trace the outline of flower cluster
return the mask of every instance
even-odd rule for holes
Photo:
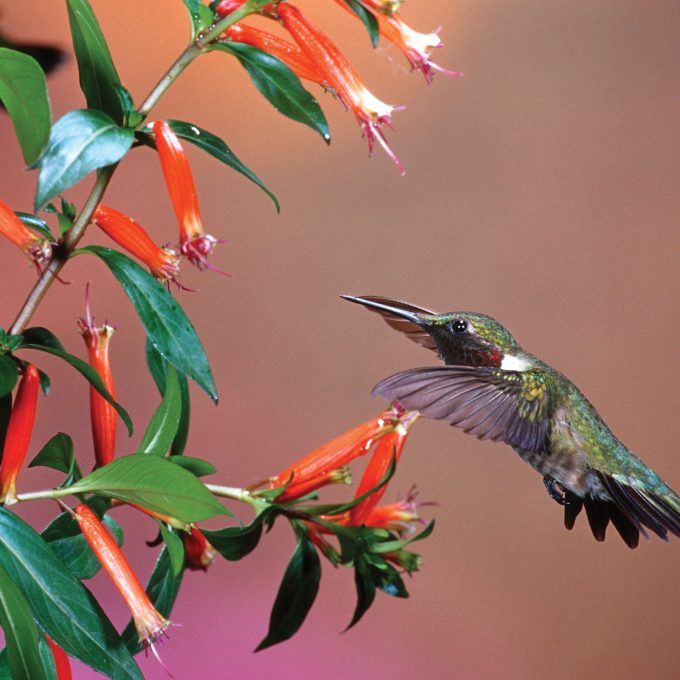
[[[293,43],[274,34],[238,22],[229,27],[223,36],[226,40],[250,44],[280,59],[300,78],[314,82],[333,92],[344,105],[354,113],[365,137],[371,154],[375,143],[379,143],[403,175],[404,168],[387,143],[382,127],[391,127],[393,113],[404,108],[384,103],[370,91],[345,55],[329,37],[295,5],[288,1],[266,5],[261,14],[279,21],[293,39]],[[357,4],[376,21],[379,35],[395,45],[404,55],[412,68],[420,70],[428,83],[432,81],[434,71],[457,76],[463,74],[445,69],[431,61],[431,51],[442,46],[438,31],[426,34],[415,31],[405,23],[400,14],[400,3],[393,0],[357,0]],[[214,8],[219,15],[227,16],[242,6],[246,0],[223,0]],[[354,13],[345,0],[335,0],[344,9]]]

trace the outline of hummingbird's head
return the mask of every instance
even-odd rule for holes
[[[521,352],[521,348],[510,333],[500,324],[491,317],[481,314],[469,312],[455,312],[440,314],[392,299],[374,296],[353,297],[349,296],[341,296],[345,299],[364,305],[367,309],[379,313],[390,326],[406,334],[410,339],[432,350],[437,351],[446,364],[455,365],[505,367],[503,362]]]

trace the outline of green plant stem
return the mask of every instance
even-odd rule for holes
[[[16,498],[16,502],[22,502],[26,501],[47,499],[52,500],[69,495],[72,493],[68,487],[67,488],[57,489],[51,489],[17,494]]]
[[[68,231],[60,248],[55,251],[52,258],[29,293],[10,329],[10,334],[21,334],[27,325],[47,291],[52,284],[85,233],[87,226],[109,183],[117,166],[113,165],[102,169],[98,172],[96,181],[81,211],[73,225]]]
[[[205,484],[206,488],[215,495],[246,503],[253,506],[259,502],[251,493],[244,489],[210,484]]]

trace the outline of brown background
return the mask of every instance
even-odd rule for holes
[[[435,55],[440,64],[466,73],[463,79],[440,77],[428,88],[418,74],[408,74],[400,54],[382,45],[374,55],[360,26],[333,3],[300,2],[310,16],[327,27],[380,98],[409,107],[396,115],[389,139],[408,171],[402,179],[380,151],[370,162],[352,115],[319,92],[333,131],[330,149],[310,131],[283,118],[261,99],[237,65],[221,54],[195,62],[154,114],[193,121],[222,136],[283,201],[280,217],[256,187],[208,157],[190,151],[206,225],[226,242],[214,259],[235,278],[187,272],[185,281],[201,293],[179,295],[209,350],[221,396],[217,409],[194,390],[194,418],[188,453],[215,461],[223,484],[245,485],[280,470],[287,462],[380,410],[369,388],[392,371],[433,362],[430,354],[401,338],[373,316],[338,299],[339,293],[392,295],[440,311],[467,309],[490,313],[507,326],[524,346],[569,375],[591,399],[615,432],[674,486],[680,488],[678,360],[678,143],[680,10],[676,2],[409,1],[403,13],[410,24],[425,31],[441,24],[446,47]],[[418,484],[422,499],[437,501],[435,534],[421,545],[424,569],[409,582],[412,598],[404,603],[381,595],[358,627],[340,635],[354,608],[352,574],[325,566],[319,599],[301,632],[291,641],[254,656],[251,651],[267,630],[268,612],[293,544],[289,529],[282,523],[242,563],[217,562],[208,574],[188,574],[162,655],[177,677],[413,679],[677,678],[680,623],[680,542],[645,541],[630,552],[616,536],[597,545],[581,518],[572,534],[562,528],[561,509],[547,497],[540,478],[504,446],[480,442],[437,422],[421,422],[414,431],[387,498]],[[138,424],[134,441],[120,440],[121,453],[132,451],[157,398],[143,364],[143,334],[126,301],[99,262],[81,257],[65,270],[71,286],[54,286],[34,322],[52,327],[74,352],[82,352],[74,321],[83,311],[84,282],[93,280],[93,312],[119,324],[112,351],[119,396]],[[182,3],[113,2],[93,1],[125,85],[139,102],[187,39]],[[160,243],[174,238],[176,227],[155,156],[143,148],[124,161],[106,200],[144,224]],[[84,468],[91,458],[85,385],[68,369],[40,356],[55,385],[43,404],[33,452],[58,429],[73,434]],[[16,36],[69,45],[67,18],[61,3],[3,3],[2,26]],[[8,119],[2,116],[2,197],[18,209],[30,209],[36,175],[25,174]],[[0,319],[8,326],[35,275],[11,247],[0,243],[4,280]],[[145,579],[151,565],[152,523],[120,513],[128,532],[126,548]],[[73,59],[50,80],[54,118],[83,104]],[[118,625],[126,622],[125,610],[105,578],[92,583]],[[57,479],[30,471],[21,478],[24,489],[39,489]],[[40,526],[56,509],[41,504],[20,511]],[[165,677],[153,660],[140,659],[148,678]],[[93,677],[80,667],[75,677]],[[105,243],[98,233],[86,241]]]

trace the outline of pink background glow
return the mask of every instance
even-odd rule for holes
[[[408,107],[396,115],[389,140],[408,171],[402,179],[380,151],[370,162],[352,115],[319,91],[334,137],[329,149],[311,131],[280,116],[259,96],[235,61],[215,53],[193,64],[152,115],[189,120],[220,135],[282,200],[280,216],[259,189],[212,159],[190,149],[205,225],[225,241],[214,260],[235,278],[186,271],[185,282],[201,292],[178,295],[209,350],[221,399],[217,409],[193,388],[193,426],[187,453],[215,461],[221,483],[243,486],[277,472],[295,458],[382,409],[369,395],[375,381],[399,369],[432,363],[432,356],[391,331],[375,317],[338,299],[339,293],[388,295],[441,311],[468,309],[490,313],[507,326],[524,346],[566,373],[588,395],[617,435],[676,487],[680,488],[678,360],[680,251],[678,234],[680,10],[676,2],[621,0],[570,3],[410,0],[403,9],[407,22],[424,31],[441,25],[445,45],[434,60],[466,75],[460,80],[439,76],[429,88],[418,73],[409,75],[400,54],[383,45],[374,54],[361,27],[332,2],[299,2],[338,41],[379,98]],[[581,517],[572,533],[562,528],[562,510],[547,497],[539,476],[502,445],[478,441],[435,421],[416,425],[387,499],[417,483],[422,499],[438,501],[434,535],[418,546],[424,558],[422,571],[408,582],[412,598],[403,602],[380,594],[361,624],[341,635],[354,606],[352,575],[325,565],[318,600],[299,634],[289,642],[255,655],[282,574],[293,547],[291,532],[282,521],[242,563],[216,562],[207,574],[187,573],[162,656],[177,678],[259,678],[532,680],[677,678],[680,625],[680,542],[644,541],[632,552],[614,535],[597,545]],[[74,322],[84,311],[84,283],[91,279],[94,314],[118,323],[112,351],[119,396],[138,426],[131,442],[120,433],[120,453],[132,452],[158,398],[144,367],[142,330],[126,299],[97,260],[79,257],[64,272],[71,286],[54,285],[33,323],[52,327],[71,350],[85,356]],[[123,81],[138,102],[184,45],[188,28],[182,2],[93,2]],[[174,238],[176,226],[154,153],[142,148],[126,159],[111,185],[106,201],[138,219],[160,243]],[[85,384],[60,363],[35,356],[53,379],[53,393],[43,401],[30,456],[59,429],[72,434],[84,469],[91,459]],[[14,37],[70,45],[64,3],[2,3],[2,27]],[[8,118],[2,115],[2,197],[17,209],[30,210],[35,175],[25,173]],[[8,244],[0,243],[4,282],[0,318],[8,326],[35,273]],[[126,551],[145,580],[154,558],[143,542],[155,536],[154,526],[131,513],[118,513],[127,532]],[[83,105],[73,58],[49,80],[54,118]],[[125,609],[105,577],[91,583],[117,626],[127,622]],[[19,512],[40,528],[57,508],[35,503]],[[26,491],[57,482],[57,476],[30,470],[19,480]],[[165,678],[153,658],[139,660],[148,678]],[[106,243],[102,235],[91,233],[87,243]],[[75,678],[95,676],[78,665]]]

